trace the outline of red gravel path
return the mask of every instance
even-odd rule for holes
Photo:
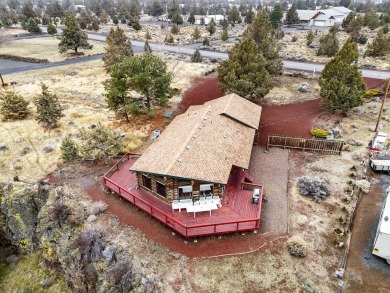
[[[277,106],[265,106],[262,110],[259,132],[259,138],[258,143],[264,147],[266,144],[268,134],[281,134],[302,137],[311,137],[310,131],[313,120],[315,118],[323,112],[320,106],[320,100],[313,100],[300,103]],[[179,107],[179,113],[183,113],[192,105],[200,105],[206,102],[220,97],[224,95],[224,93],[218,89],[218,79],[216,75],[210,75],[210,76],[196,80],[193,86],[184,94],[183,99]]]

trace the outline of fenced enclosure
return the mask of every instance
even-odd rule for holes
[[[311,138],[306,138],[292,137],[280,135],[268,135],[267,142],[267,149],[270,147],[278,147],[294,149],[298,149],[315,153],[327,154],[332,155],[340,155],[345,142],[337,140],[330,140]]]

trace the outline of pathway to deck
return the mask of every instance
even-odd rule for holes
[[[187,213],[186,210],[178,211],[172,211],[171,205],[160,199],[144,191],[137,188],[136,176],[128,171],[135,161],[134,159],[127,160],[123,159],[119,165],[119,169],[105,180],[105,185],[110,189],[128,201],[132,203],[180,234],[185,237],[191,237],[245,231],[255,230],[259,228],[261,209],[261,197],[258,204],[252,204],[251,198],[252,194],[250,190],[241,190],[241,184],[243,176],[243,172],[237,168],[233,168],[229,181],[226,187],[222,201],[222,207],[211,212],[211,217],[209,212],[196,213],[196,217],[191,213]]]

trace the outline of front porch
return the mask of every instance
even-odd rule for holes
[[[197,212],[195,218],[193,213],[185,209],[180,211],[172,209],[172,205],[138,188],[137,179],[135,174],[128,171],[137,159],[136,155],[126,154],[104,177],[104,183],[106,187],[160,221],[178,233],[185,237],[191,237],[255,230],[259,228],[260,222],[263,186],[246,182],[246,179],[252,180],[250,174],[234,166],[220,202],[220,208],[212,210],[211,214],[208,212]],[[252,204],[252,188],[260,188],[259,200],[259,204]]]

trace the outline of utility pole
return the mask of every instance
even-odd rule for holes
[[[386,87],[385,93],[383,98],[381,107],[378,118],[375,129],[375,132],[379,131],[378,130],[378,128],[382,115],[385,102],[385,101],[387,97],[388,92],[390,83],[390,79],[389,79],[385,81]]]

